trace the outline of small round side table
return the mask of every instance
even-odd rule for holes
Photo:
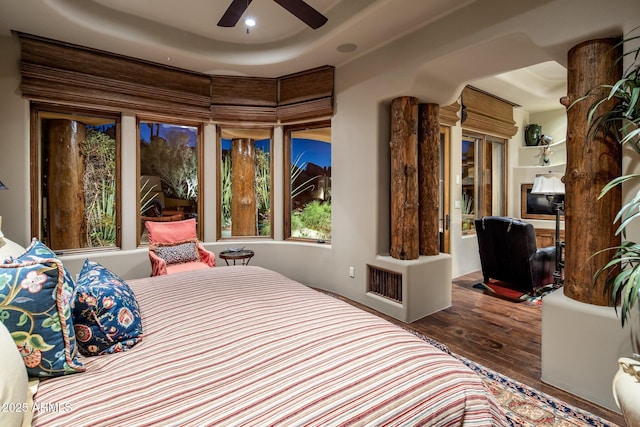
[[[229,266],[229,260],[233,260],[233,265],[236,265],[236,261],[240,261],[240,265],[247,265],[252,257],[254,256],[254,251],[252,250],[243,249],[238,251],[236,250],[225,250],[219,253],[219,257],[225,260],[227,266]]]

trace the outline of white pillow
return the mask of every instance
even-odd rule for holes
[[[10,427],[23,425],[23,418],[30,417],[31,408],[29,402],[29,381],[25,365],[16,345],[8,330],[4,324],[0,321],[0,366],[2,366],[2,370],[0,370],[0,402],[3,406],[0,412],[0,425]]]
[[[26,249],[22,246],[10,240],[5,237],[4,240],[5,244],[0,247],[0,263],[2,263],[6,258],[11,257],[17,257],[25,252]],[[0,241],[2,238],[0,235]]]
[[[0,217],[0,264],[2,264],[6,258],[13,256],[13,257],[17,257],[25,252],[25,248],[5,237],[1,231],[2,217]]]

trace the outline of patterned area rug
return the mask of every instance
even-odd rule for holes
[[[551,426],[556,427],[581,427],[586,426],[609,427],[619,427],[619,426],[581,409],[575,407],[526,385],[487,368],[463,357],[449,351],[447,346],[417,332],[407,329],[411,333],[459,359],[482,378],[485,384],[494,396],[503,409],[507,418],[512,426],[537,427]]]
[[[459,359],[482,377],[487,386],[504,410],[512,426],[529,426],[533,427],[554,426],[599,426],[618,427],[617,425],[546,394],[523,384],[462,357],[454,354]]]

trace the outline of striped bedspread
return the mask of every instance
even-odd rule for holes
[[[143,317],[144,339],[127,352],[82,359],[87,372],[41,381],[34,403],[40,409],[34,416],[34,426],[280,426],[342,426],[361,425],[494,426],[507,425],[500,408],[483,385],[481,379],[459,361],[399,327],[332,297],[320,293],[274,272],[258,267],[237,265],[129,281],[139,302]]]

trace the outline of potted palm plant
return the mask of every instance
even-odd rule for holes
[[[640,330],[638,323],[638,315],[640,287],[640,244],[632,239],[628,233],[631,223],[640,217],[640,189],[630,200],[622,206],[615,219],[618,226],[615,233],[622,238],[620,246],[603,250],[613,253],[610,260],[596,272],[594,280],[602,274],[606,274],[605,292],[609,292],[610,302],[615,308],[623,328],[627,322],[631,327],[633,358],[619,358],[619,370],[613,381],[614,396],[629,426],[640,426],[640,349],[638,345]],[[590,106],[588,120],[592,131],[602,130],[612,134],[621,145],[632,147],[636,154],[640,155],[640,35],[637,35],[638,26],[621,43],[624,47],[633,44],[636,48],[626,50],[618,60],[630,62],[620,79],[612,85],[602,85],[595,88],[577,103],[588,96],[597,95],[597,101]],[[617,186],[640,178],[640,173],[631,173],[619,177],[608,183],[602,190],[600,198]],[[606,103],[610,103],[611,108],[600,109]]]

